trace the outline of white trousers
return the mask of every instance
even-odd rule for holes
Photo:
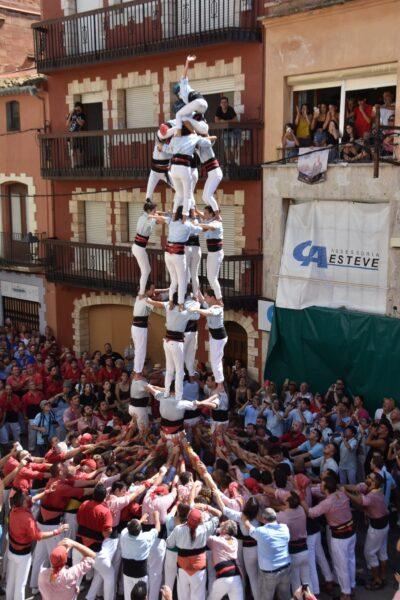
[[[169,394],[170,385],[175,375],[175,396],[177,401],[181,400],[183,396],[184,361],[184,342],[170,341],[164,340],[164,349],[166,360],[165,389],[165,393]]]
[[[162,585],[163,567],[166,551],[166,541],[162,539],[156,539],[151,548],[148,560],[148,573],[149,581],[148,600],[158,600],[161,586]]]
[[[64,519],[65,523],[69,525],[68,536],[71,540],[76,540],[76,536],[78,527],[77,520],[77,514],[75,513],[71,513],[65,512],[64,515]]]
[[[159,182],[162,181],[168,185],[172,187],[171,178],[166,175],[165,173],[161,173],[151,170],[149,176],[147,186],[146,194],[146,198],[151,200],[155,189]]]
[[[38,577],[42,567],[50,567],[50,562],[49,558],[52,551],[65,536],[66,535],[60,534],[58,536],[43,540],[37,543],[33,554],[32,569],[30,580],[30,587],[34,589],[38,589]],[[40,531],[45,532],[49,532],[59,528],[59,525],[46,525],[38,522],[37,525]]]
[[[216,579],[215,580],[212,585],[211,592],[209,593],[208,600],[221,600],[225,595],[229,597],[229,600],[243,600],[244,596],[243,591],[243,586],[240,574],[232,577],[224,577]]]
[[[206,589],[207,573],[206,569],[197,572],[190,576],[186,571],[180,568],[178,570],[178,581],[177,586],[178,600],[206,600]]]
[[[194,296],[197,296],[200,287],[199,280],[199,269],[201,261],[202,251],[200,246],[186,246],[185,249],[186,261],[187,283],[192,282],[193,292]]]
[[[223,177],[223,173],[220,167],[208,172],[206,181],[204,186],[202,198],[205,205],[210,205],[214,211],[219,211],[219,207],[214,197],[214,194],[220,183]]]
[[[333,582],[333,575],[326,557],[321,540],[321,533],[318,532],[307,537],[307,543],[309,555],[309,562],[310,574],[311,588],[314,594],[318,595],[320,592],[320,588],[318,574],[316,564],[318,563],[323,576],[326,582]]]
[[[252,547],[243,547],[243,559],[244,567],[249,579],[250,585],[254,600],[260,600],[259,595],[258,582],[259,576],[258,553],[257,546]]]
[[[184,335],[184,363],[189,374],[192,377],[195,373],[195,364],[196,354],[198,342],[198,332],[186,332]]]
[[[148,583],[148,576],[146,576],[139,578],[135,578],[124,575],[123,576],[123,577],[124,600],[131,600],[131,594],[132,590],[136,584],[137,583],[141,581]]]
[[[308,550],[304,550],[304,551],[290,555],[291,559],[290,580],[291,582],[292,594],[296,593],[295,592],[301,585],[310,584],[310,578],[309,559]]]
[[[350,595],[353,588],[355,588],[355,556],[356,534],[346,539],[331,538],[331,557],[335,572],[342,594]]]
[[[116,582],[114,566],[112,562],[118,546],[118,538],[113,539],[109,538],[103,541],[101,550],[97,554],[94,565],[94,576],[90,587],[86,595],[86,600],[95,600],[95,599],[103,584],[103,594],[104,600],[113,600],[115,593],[115,586]]]
[[[207,277],[210,287],[212,288],[217,299],[221,299],[222,297],[221,288],[218,280],[220,268],[224,257],[224,250],[219,250],[216,252],[208,252],[207,257],[207,262],[206,267],[207,273]]]
[[[389,528],[388,524],[384,529],[376,529],[370,526],[368,527],[367,534],[364,546],[364,554],[367,565],[369,569],[376,567],[378,567],[380,562],[384,562],[388,560],[387,547],[387,543]]]
[[[25,600],[25,590],[32,561],[32,555],[31,553],[24,555],[18,555],[8,551],[8,565],[6,589],[6,600]]]
[[[183,205],[183,215],[189,215],[189,210],[195,206],[193,194],[193,186],[192,169],[188,166],[172,164],[170,173],[171,175],[175,191],[173,207],[173,212],[175,213],[179,206]]]
[[[193,194],[199,178],[199,173],[197,168],[191,168],[192,184],[192,190]]]
[[[220,383],[224,381],[223,364],[224,349],[228,339],[227,337],[222,339],[214,339],[211,335],[209,338],[209,358],[212,370],[216,383]]]
[[[148,256],[146,249],[134,243],[132,246],[132,253],[135,257],[138,263],[141,274],[140,278],[139,287],[139,294],[144,296],[145,292],[146,286],[151,270],[150,264]]]
[[[170,276],[169,299],[171,301],[175,292],[178,291],[178,303],[183,304],[184,303],[187,287],[186,260],[186,255],[172,254],[165,252],[164,255],[166,265]]]
[[[147,351],[147,347],[148,327],[139,327],[132,325],[131,328],[131,335],[133,342],[135,350],[134,359],[134,373],[142,373],[146,357]]]
[[[176,129],[182,129],[182,121],[185,120],[185,117],[191,117],[193,112],[203,114],[207,111],[208,107],[207,101],[203,98],[198,98],[188,103],[179,110],[176,114]]]
[[[173,590],[178,569],[177,566],[177,559],[178,555],[177,552],[172,551],[167,549],[165,554],[164,573],[164,581],[166,586]]]

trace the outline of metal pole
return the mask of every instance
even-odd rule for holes
[[[376,105],[375,121],[375,125],[374,130],[375,128],[374,152],[374,169],[373,178],[379,178],[380,151],[380,109],[379,105]]]

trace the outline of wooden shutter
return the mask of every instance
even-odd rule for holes
[[[126,120],[127,128],[139,128],[152,127],[158,124],[154,122],[153,90],[153,86],[140,86],[142,87],[128,88],[126,91]]]
[[[11,209],[11,213],[12,233],[14,234],[21,235],[23,232],[22,217],[21,202],[21,198],[19,193],[11,193],[10,197]]]
[[[90,11],[98,9],[103,7],[103,0],[76,0],[76,9],[77,13],[81,13]]]
[[[230,92],[235,90],[235,80],[234,76],[225,76],[227,77],[212,78],[208,78],[196,80],[190,80],[190,85],[196,90],[200,92],[204,95],[208,95],[222,93]]]
[[[96,244],[108,244],[106,226],[106,211],[107,205],[105,202],[95,201],[87,201],[85,204],[86,226],[86,242]]]
[[[137,222],[139,218],[143,211],[143,203],[136,203],[130,202],[128,205],[128,229],[129,241],[133,241],[136,234],[136,230]]]

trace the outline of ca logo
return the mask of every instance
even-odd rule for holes
[[[318,267],[323,268],[327,268],[328,264],[327,259],[326,247],[312,245],[312,241],[306,241],[296,246],[293,251],[293,255],[294,259],[301,263],[301,266],[308,266],[312,263],[316,263]],[[308,247],[309,251],[307,252]]]

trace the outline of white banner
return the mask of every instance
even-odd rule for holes
[[[36,286],[28,285],[26,284],[14,283],[7,281],[0,281],[0,291],[2,296],[10,297],[16,299],[27,300],[35,302],[40,302],[39,293],[39,288]]]
[[[389,228],[389,204],[373,204],[332,201],[321,201],[290,205],[287,223],[278,286],[276,305],[280,307],[299,309],[311,306],[340,307],[374,313],[384,314],[386,310]]]
[[[275,303],[271,301],[267,300],[258,300],[258,329],[269,332],[271,329],[274,312]]]
[[[304,147],[298,149],[298,179],[304,183],[313,184],[320,183],[326,180],[326,174],[330,149],[325,149],[319,150],[312,147]]]

